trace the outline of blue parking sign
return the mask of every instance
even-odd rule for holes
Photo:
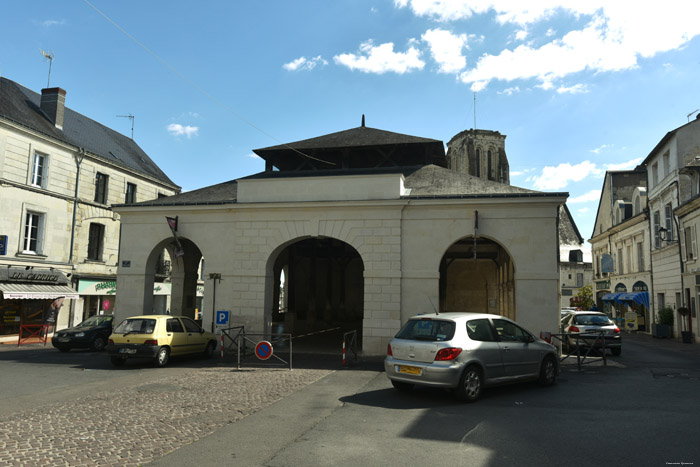
[[[229,320],[229,311],[219,310],[221,311],[217,311],[216,318],[216,324],[219,325],[224,325],[228,324]]]

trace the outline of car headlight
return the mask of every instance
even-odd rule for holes
[[[85,335],[85,333],[83,332],[79,332],[74,334],[74,337],[84,337]]]

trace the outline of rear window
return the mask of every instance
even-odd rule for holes
[[[156,324],[156,319],[149,319],[137,318],[135,319],[127,319],[121,322],[113,331],[114,334],[125,334],[129,333],[138,334],[153,334]]]
[[[574,324],[585,325],[606,325],[613,324],[611,320],[607,316],[603,315],[576,315],[574,318]]]
[[[406,339],[430,341],[445,341],[453,339],[456,324],[452,321],[428,319],[412,319],[407,322],[395,337],[401,339]]]

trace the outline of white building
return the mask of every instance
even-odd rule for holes
[[[339,327],[359,330],[363,352],[380,355],[403,322],[412,315],[437,311],[486,311],[514,318],[534,332],[557,332],[559,319],[558,224],[559,208],[569,194],[535,192],[448,169],[443,142],[364,127],[254,151],[266,161],[266,172],[162,199],[115,208],[123,220],[117,293],[117,319],[131,313],[153,310],[154,266],[163,247],[173,254],[178,249],[185,253],[173,262],[171,311],[177,314],[193,315],[197,267],[203,257],[206,261],[203,326],[213,329],[216,310],[230,310],[233,324],[243,324],[251,332],[269,332],[274,324],[296,335]],[[178,217],[177,241],[173,236],[163,216]]]
[[[91,314],[113,312],[117,268],[120,224],[118,215],[110,208],[113,204],[138,202],[178,193],[180,189],[158,167],[133,140],[65,107],[66,90],[58,88],[44,89],[38,94],[6,78],[0,78],[0,267],[8,274],[0,275],[0,336],[18,334],[21,325],[39,325],[46,321],[51,306],[58,299],[66,299],[58,316],[58,328],[74,324]]]

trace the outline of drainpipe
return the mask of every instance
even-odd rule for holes
[[[79,190],[80,170],[81,164],[85,156],[86,152],[84,148],[79,148],[78,153],[74,155],[74,157],[76,164],[76,173],[75,188],[73,204],[73,208],[71,228],[71,236],[69,254],[69,263],[71,267],[71,271],[75,269],[73,254],[74,247],[77,213],[77,209],[79,197]],[[69,313],[69,326],[70,328],[73,324],[75,309],[75,301],[71,299],[71,305]],[[71,282],[73,283],[75,279],[73,278]]]

